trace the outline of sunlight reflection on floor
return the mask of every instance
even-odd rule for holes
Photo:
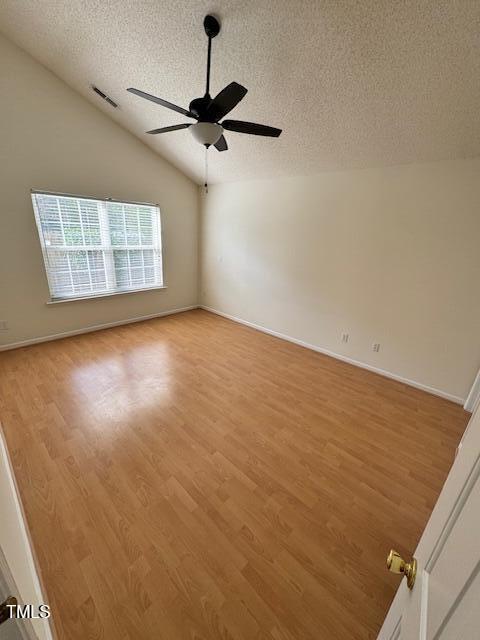
[[[172,359],[170,345],[166,342],[149,346],[133,347],[127,351],[99,358],[94,363],[80,364],[71,371],[72,392],[80,396],[85,404],[85,416],[92,417],[92,410],[94,406],[94,420],[104,431],[107,426],[120,427],[122,422],[132,419],[132,413],[139,417],[153,407],[157,411],[170,406],[173,396]]]

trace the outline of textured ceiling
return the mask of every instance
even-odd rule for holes
[[[217,182],[270,176],[309,174],[325,170],[384,165],[480,155],[480,0],[315,0],[230,0],[211,2],[200,0],[151,1],[145,0],[2,0],[0,7],[0,30],[96,105],[198,182],[203,181],[204,151],[187,130],[146,137],[145,130],[188,121],[184,117],[125,92],[131,85],[186,107],[191,99],[204,93],[207,40],[202,27],[203,16],[209,11],[221,18],[222,32],[213,42],[211,95],[235,79],[250,91],[229,117],[254,121],[284,128],[281,138],[273,139],[228,133],[229,152],[209,152],[210,182]],[[93,82],[118,102],[121,108],[113,109],[88,89]]]

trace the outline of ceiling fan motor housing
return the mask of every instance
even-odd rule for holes
[[[190,102],[189,109],[190,112],[199,119],[207,121],[206,113],[208,107],[211,102],[211,97],[207,93],[205,96],[195,99]]]

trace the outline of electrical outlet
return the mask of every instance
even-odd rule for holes
[[[9,326],[7,321],[0,321],[0,331],[7,331],[9,330]]]
[[[373,351],[375,352],[379,352],[380,348],[380,343],[373,343],[372,348]]]
[[[342,333],[341,335],[341,339],[342,343],[348,343],[349,339],[349,334],[347,333]]]

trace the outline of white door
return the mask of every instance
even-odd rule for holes
[[[17,491],[9,457],[0,423],[0,605],[9,596],[14,596],[22,606],[30,604],[37,610],[39,604],[47,603],[42,592],[39,580],[20,501]],[[8,619],[0,625],[0,640],[53,640],[52,630],[48,619],[19,619]]]
[[[33,634],[29,620],[5,619],[5,615],[4,604],[8,602],[7,598],[15,594],[17,589],[10,572],[1,548],[0,549],[0,636],[1,640],[28,640],[32,639],[37,640],[37,636]]]
[[[467,410],[472,412],[475,411],[478,406],[480,406],[480,369],[474,382],[467,398],[465,402],[464,408]]]
[[[471,419],[461,443],[457,456],[415,553],[418,565],[416,580],[412,590],[407,589],[407,579],[403,579],[379,634],[378,640],[480,640],[480,407]]]

